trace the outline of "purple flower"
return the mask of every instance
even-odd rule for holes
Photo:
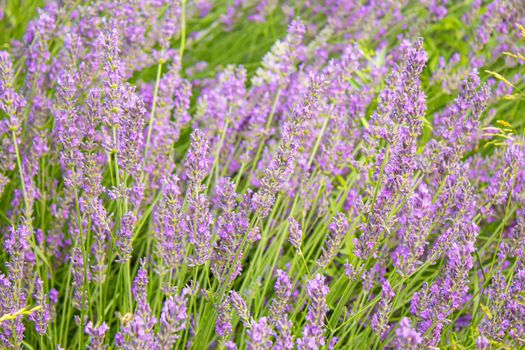
[[[306,319],[307,322],[303,330],[303,337],[297,340],[298,349],[303,350],[312,350],[322,348],[326,343],[324,336],[325,326],[324,319],[327,311],[326,298],[329,292],[329,288],[325,284],[325,278],[318,273],[313,279],[308,282],[306,291],[311,303],[308,308],[308,313]]]
[[[280,188],[294,169],[295,161],[298,151],[298,144],[303,130],[304,122],[313,117],[317,111],[317,104],[318,96],[324,83],[324,77],[313,77],[310,81],[308,91],[294,110],[291,120],[284,125],[280,143],[277,151],[266,170],[264,176],[261,181],[262,186],[257,193],[255,199],[257,206],[257,211],[261,217],[266,217],[270,212],[275,200],[275,197]]]
[[[245,327],[249,328],[251,325],[251,316],[246,303],[239,293],[235,291],[231,291],[229,296],[230,302],[231,305],[241,319],[241,320]]]
[[[115,344],[118,349],[128,350],[146,348],[151,348],[155,349],[158,344],[158,342],[153,331],[153,328],[157,322],[156,318],[152,314],[147,298],[147,293],[148,279],[144,261],[142,261],[141,266],[134,280],[132,288],[132,293],[137,303],[134,314],[130,314],[131,320],[121,320],[121,324],[119,332],[115,336]]]
[[[11,130],[18,131],[21,125],[21,115],[26,103],[25,99],[14,90],[14,77],[12,64],[8,53],[4,51],[0,51],[0,109],[7,115],[6,126]]]
[[[162,196],[154,214],[154,218],[157,229],[155,231],[155,253],[160,260],[158,268],[159,273],[162,274],[174,270],[183,260],[185,252],[187,239],[183,232],[181,224],[183,215],[181,194],[179,186],[179,178],[175,176],[162,179]]]
[[[478,350],[489,350],[490,348],[490,341],[485,337],[481,335],[476,338],[476,345]]]
[[[275,350],[289,350],[294,349],[294,342],[295,344],[293,333],[292,335],[293,325],[290,320],[281,318],[275,322],[274,326],[277,332],[274,345],[272,349]]]
[[[239,276],[242,270],[242,266],[241,261],[242,257],[241,244],[249,226],[249,218],[245,208],[237,203],[237,195],[235,191],[235,184],[228,178],[220,178],[217,182],[216,192],[219,202],[219,206],[222,210],[222,214],[219,215],[216,225],[216,233],[219,239],[215,244],[212,259],[212,265],[211,269],[216,278],[222,282],[228,280],[232,281]]]
[[[333,222],[329,226],[329,230],[330,232],[322,251],[322,255],[317,262],[321,267],[325,268],[335,257],[338,253],[340,249],[343,242],[345,236],[349,229],[349,225],[347,217],[343,213],[339,213],[333,218]]]
[[[411,305],[411,312],[417,317],[418,323],[417,331],[421,334],[428,334],[424,339],[424,343],[433,346],[439,342],[443,326],[452,312],[465,304],[469,288],[469,273],[474,264],[472,255],[475,251],[474,243],[479,232],[479,228],[473,221],[473,212],[471,208],[475,206],[472,190],[468,185],[460,183],[463,187],[455,188],[457,192],[465,192],[461,204],[462,208],[456,215],[454,226],[448,232],[434,250],[434,256],[444,253],[446,257],[446,262],[442,272],[436,281],[430,286],[424,284],[420,291],[414,294]]]
[[[24,302],[24,294],[15,294],[17,290],[16,282],[13,284],[13,276],[6,276],[0,273],[0,313],[3,315],[15,313],[20,310],[21,303]],[[2,323],[2,327],[0,331],[0,344],[6,348],[12,348],[21,347],[21,344],[25,328],[21,316],[20,316],[12,320],[4,320]]]
[[[186,305],[187,301],[186,294],[187,289],[184,289],[180,296],[170,296],[164,303],[160,318],[160,328],[158,336],[157,334],[158,340],[159,348],[165,350],[172,349],[176,341],[179,337],[178,333],[186,327],[187,317],[187,309]]]
[[[108,149],[115,153],[115,161],[119,163],[120,167],[130,175],[136,174],[140,169],[141,163],[139,159],[143,144],[143,130],[145,109],[142,99],[135,93],[135,89],[128,84],[124,82],[124,74],[120,57],[119,41],[120,35],[116,29],[100,34],[99,43],[103,60],[104,76],[104,107],[106,112],[104,121],[108,127],[112,129],[107,136],[105,142]],[[117,177],[122,175],[116,173]]]
[[[251,326],[247,331],[248,340],[247,341],[247,350],[266,350],[272,347],[272,342],[270,338],[272,335],[272,330],[268,322],[266,317],[262,317],[257,322],[252,319]]]
[[[262,63],[262,67],[258,68],[252,80],[252,85],[257,86],[268,85],[275,89],[279,87],[284,87],[290,74],[294,71],[300,45],[305,32],[305,27],[303,23],[299,21],[293,21],[288,28],[288,34],[284,41],[278,41],[274,45],[269,53],[264,56]]]
[[[290,307],[290,298],[292,294],[292,287],[291,282],[287,274],[284,271],[277,269],[277,278],[274,289],[275,295],[270,305],[270,320],[276,330],[276,337],[273,349],[278,350],[287,350],[293,348],[294,340],[292,333],[292,324],[288,317],[287,313]]]
[[[401,242],[394,253],[395,257],[395,264],[404,275],[410,275],[421,264],[420,260],[424,254],[425,248],[428,243],[427,238],[434,222],[434,217],[436,209],[432,196],[428,188],[425,184],[421,184],[416,190],[414,194],[410,197],[406,214],[400,219],[402,226],[400,229]]]
[[[58,142],[62,148],[60,155],[61,164],[65,172],[65,180],[67,185],[76,188],[80,187],[83,181],[83,175],[81,171],[83,162],[83,154],[80,150],[81,141],[84,131],[83,121],[78,112],[76,104],[77,93],[77,82],[75,78],[72,74],[64,74],[58,81],[58,102],[55,107],[56,111],[56,131],[58,138]]]
[[[270,306],[270,322],[275,323],[281,319],[286,318],[286,312],[288,307],[289,299],[291,295],[291,282],[287,275],[284,271],[277,269],[277,279],[275,285],[275,296]]]
[[[216,333],[221,337],[225,338],[229,336],[232,332],[232,325],[231,323],[232,319],[230,298],[224,298],[224,300],[218,305],[216,307],[218,315],[216,322],[215,329]]]
[[[73,279],[72,285],[73,287],[73,306],[79,310],[80,310],[86,305],[87,301],[84,297],[84,290],[86,286],[87,280],[85,274],[84,267],[85,267],[83,255],[81,250],[78,246],[76,243],[71,253],[70,259],[71,263],[71,271]]]
[[[379,303],[376,311],[372,317],[371,326],[374,332],[380,337],[384,336],[387,329],[388,324],[388,320],[390,315],[392,304],[392,300],[395,295],[391,288],[390,284],[387,279],[383,284],[382,287],[381,299]]]
[[[301,226],[293,217],[289,217],[288,222],[289,220],[289,241],[292,246],[296,249],[296,253],[301,251],[302,237],[303,234]]]
[[[51,320],[50,307],[47,301],[47,297],[44,293],[42,280],[38,277],[35,282],[35,287],[34,298],[38,305],[43,308],[31,314],[30,320],[34,322],[37,333],[41,335],[45,334],[50,321]]]
[[[353,265],[347,261],[346,262],[344,266],[345,268],[345,273],[348,278],[352,280],[355,280],[357,274]]]
[[[133,212],[128,212],[121,217],[120,229],[117,233],[116,238],[116,245],[119,250],[119,258],[118,262],[123,263],[127,261],[131,258],[132,246],[133,232],[134,226],[137,220]]]
[[[201,131],[197,129],[191,134],[191,143],[190,148],[186,156],[185,171],[188,181],[188,187],[187,198],[189,206],[189,212],[186,217],[185,221],[186,229],[190,241],[194,247],[194,255],[191,262],[196,265],[201,265],[210,259],[211,251],[211,231],[210,226],[212,222],[212,217],[209,211],[209,206],[208,199],[205,193],[206,188],[203,182],[209,171],[209,164],[208,159],[209,147],[207,141]]]
[[[228,159],[230,156],[229,152],[233,151],[235,147],[236,133],[242,126],[242,122],[246,116],[246,70],[242,67],[235,67],[230,65],[220,72],[211,84],[204,89],[198,99],[196,116],[198,125],[210,140],[212,153],[215,158],[223,158]]]
[[[110,223],[108,215],[101,199],[91,197],[87,197],[85,203],[84,200],[80,201],[81,210],[85,212],[91,219],[91,228],[94,238],[91,250],[94,257],[93,262],[91,265],[91,270],[94,282],[101,285],[106,279],[107,266],[106,257],[107,241],[111,234]]]
[[[417,350],[422,342],[422,338],[420,334],[415,330],[412,327],[410,319],[405,317],[400,320],[399,325],[395,332],[396,338],[395,336],[394,343],[395,349]]]
[[[103,350],[107,348],[107,346],[103,345],[105,336],[109,328],[106,323],[103,322],[102,324],[96,327],[91,321],[88,321],[85,327],[85,333],[90,336],[89,344],[87,348],[90,350]]]

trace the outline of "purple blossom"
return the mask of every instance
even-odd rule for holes
[[[218,305],[216,307],[218,314],[215,327],[215,332],[221,337],[225,337],[229,336],[232,332],[232,326],[231,322],[232,320],[232,316],[230,298],[224,298],[224,300]]]
[[[14,131],[18,131],[21,125],[21,115],[26,103],[25,99],[14,90],[14,75],[11,60],[8,53],[4,51],[0,51],[0,109],[7,115],[8,119],[3,122],[7,128]]]
[[[258,212],[262,217],[266,217],[269,213],[274,203],[276,195],[283,183],[294,169],[296,156],[298,151],[298,142],[301,136],[303,130],[304,122],[313,117],[317,111],[317,100],[324,83],[324,77],[313,77],[310,81],[308,91],[294,110],[291,120],[284,125],[280,143],[276,153],[269,166],[265,169],[265,174],[261,181],[262,185],[257,194],[255,200]]]
[[[182,202],[178,176],[163,179],[162,196],[157,208],[155,217],[154,217],[156,225],[155,244],[156,255],[160,258],[158,270],[161,274],[171,271],[182,262],[184,257],[187,239],[182,230],[181,221],[182,223]]]
[[[395,264],[404,275],[410,275],[419,266],[427,244],[427,238],[431,231],[436,208],[428,188],[425,184],[421,184],[412,197],[410,197],[407,210],[407,214],[402,218],[403,227],[400,229],[401,243],[396,250],[395,255]]]
[[[367,212],[368,220],[361,226],[362,234],[360,238],[355,240],[355,255],[364,260],[375,255],[376,244],[383,234],[388,234],[392,224],[388,217],[389,210],[401,198],[410,197],[410,187],[413,175],[416,169],[416,157],[417,137],[421,132],[423,118],[426,111],[426,99],[419,82],[420,76],[427,61],[427,55],[423,48],[423,42],[421,38],[412,43],[404,41],[400,48],[402,56],[387,79],[387,86],[381,93],[377,110],[372,117],[371,124],[365,138],[367,145],[363,150],[367,153],[373,150],[377,153],[377,160],[374,173],[374,181],[381,181],[381,187],[373,197],[373,201],[364,208]],[[380,140],[386,140],[387,149],[381,147]]]
[[[392,306],[392,299],[394,298],[395,294],[391,288],[389,281],[385,281],[382,286],[381,299],[379,303],[376,311],[372,317],[371,326],[374,332],[380,337],[384,336],[387,329],[390,313]]]
[[[292,284],[286,272],[278,269],[277,272],[277,278],[274,289],[275,293],[275,296],[270,305],[270,321],[276,330],[276,337],[273,349],[278,350],[292,349],[294,344],[294,339],[292,333],[292,323],[288,318],[287,313],[290,307],[290,298],[292,294]]]
[[[348,278],[352,280],[355,280],[356,278],[356,273],[355,269],[353,265],[347,261],[344,266],[345,268],[345,273]]]
[[[76,6],[58,1],[17,11],[0,9],[5,51],[0,51],[0,232],[0,348],[172,349],[186,348],[290,350],[343,348],[356,345],[397,349],[433,349],[455,343],[459,348],[525,348],[525,152],[519,112],[525,79],[518,66],[524,64],[524,8],[521,0],[468,1],[460,8],[448,0],[400,1],[316,1],[234,0],[223,6],[210,1],[131,0],[91,2]],[[438,47],[439,35],[426,42],[417,36],[433,34],[444,27],[459,39]]]
[[[237,203],[237,195],[235,191],[235,185],[229,178],[220,178],[217,182],[216,192],[220,202],[219,205],[223,212],[218,218],[216,224],[218,240],[215,244],[212,259],[212,272],[221,282],[228,280],[232,281],[239,276],[242,270],[242,266],[241,262],[242,256],[241,245],[243,238],[248,232],[249,223],[248,214],[246,209],[251,210]]]
[[[291,282],[287,275],[284,271],[277,269],[277,279],[275,285],[275,297],[272,301],[270,308],[270,321],[274,323],[278,322],[281,318],[286,318],[286,312],[289,305],[288,305],[292,287]]]
[[[90,339],[88,347],[89,350],[103,350],[107,348],[104,344],[104,339],[107,332],[109,328],[105,322],[96,327],[91,321],[88,321],[85,327],[85,333],[90,336]]]
[[[186,327],[187,314],[186,297],[186,290],[183,290],[180,296],[170,296],[164,303],[160,318],[160,330],[158,336],[157,334],[158,340],[159,348],[167,350],[172,349],[176,341],[179,337],[178,333]]]
[[[420,334],[412,327],[410,319],[405,317],[400,320],[399,324],[399,328],[396,329],[395,334],[396,336],[394,342],[396,349],[400,349],[415,350],[419,348],[419,346],[422,342],[422,338]]]
[[[303,234],[302,229],[300,225],[293,217],[289,217],[288,222],[289,220],[289,241],[292,246],[296,249],[296,253],[301,251],[302,237]]]
[[[324,336],[325,326],[324,319],[327,311],[326,298],[329,292],[329,288],[325,284],[325,279],[322,275],[318,274],[307,283],[307,294],[310,300],[310,304],[308,308],[308,313],[306,319],[307,322],[303,330],[303,337],[297,340],[297,345],[299,349],[319,349],[325,345],[325,340]]]
[[[293,21],[288,28],[288,34],[284,41],[279,41],[274,45],[269,53],[264,56],[262,63],[262,67],[258,68],[255,75],[252,79],[252,84],[256,86],[268,85],[275,89],[279,87],[284,87],[290,74],[294,71],[300,45],[305,32],[305,27],[303,23],[299,21]]]
[[[35,287],[34,298],[38,305],[43,308],[31,314],[30,320],[34,322],[37,333],[43,336],[46,332],[51,319],[50,311],[50,307],[47,301],[47,296],[44,292],[43,287],[43,283],[41,279],[37,278],[35,282]]]
[[[245,327],[249,328],[251,325],[251,316],[246,303],[242,297],[239,293],[235,291],[231,291],[229,297],[231,306],[235,310],[237,314],[240,318]]]
[[[133,212],[128,212],[122,216],[119,230],[116,236],[116,245],[119,250],[119,255],[120,257],[118,261],[121,263],[127,262],[131,258],[132,246],[133,232],[134,226],[137,220]]]
[[[84,291],[87,283],[84,266],[85,268],[84,258],[81,249],[76,245],[73,249],[70,257],[71,265],[71,271],[73,278],[72,287],[73,285],[73,306],[79,310],[83,308],[88,301],[84,298]]]
[[[252,320],[250,328],[247,331],[248,340],[247,341],[247,349],[252,350],[262,350],[271,348],[272,342],[270,338],[272,334],[272,330],[268,322],[266,317],[261,317],[258,322]]]
[[[115,336],[115,344],[118,349],[128,350],[140,348],[156,348],[158,341],[153,331],[153,328],[157,322],[156,318],[152,314],[150,306],[147,299],[147,293],[148,279],[144,261],[143,261],[137,275],[134,280],[132,288],[132,293],[137,303],[134,313],[130,315],[131,320],[121,320],[121,324],[119,332]]]
[[[339,213],[333,218],[333,222],[329,226],[329,230],[330,232],[322,251],[322,255],[317,262],[321,267],[325,268],[335,257],[338,253],[340,249],[343,242],[345,236],[349,229],[349,225],[347,217],[343,213]]]
[[[212,222],[212,217],[209,211],[209,205],[207,196],[204,192],[206,188],[203,182],[209,171],[208,155],[209,151],[209,146],[201,131],[197,129],[191,134],[191,144],[186,159],[185,173],[188,179],[188,191],[187,196],[189,207],[189,212],[185,220],[186,229],[190,242],[194,247],[195,252],[191,262],[196,265],[201,265],[210,259],[211,231],[210,226]]]

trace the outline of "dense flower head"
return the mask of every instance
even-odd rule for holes
[[[396,338],[395,339],[395,345],[397,349],[418,349],[418,347],[422,342],[422,338],[420,334],[412,328],[411,322],[409,318],[404,317],[400,320],[399,324],[399,328],[396,329],[395,334]]]
[[[103,345],[105,336],[109,329],[108,325],[104,323],[96,327],[92,322],[93,321],[88,321],[85,327],[85,333],[91,337],[88,347],[89,350],[102,350],[106,347]]]
[[[216,306],[217,311],[218,315],[216,322],[215,329],[216,333],[221,337],[225,337],[229,335],[232,331],[232,313],[231,306],[229,298],[225,298],[220,304]]]
[[[168,298],[164,303],[159,321],[160,323],[160,331],[158,335],[158,342],[161,349],[171,349],[179,337],[178,333],[186,327],[187,311],[187,299],[186,297],[187,291],[185,288],[180,295],[175,295]]]
[[[289,221],[289,240],[291,245],[299,252],[301,248],[302,238],[303,233],[300,224],[292,217],[290,217],[288,221]]]
[[[270,348],[272,346],[272,342],[270,339],[272,332],[267,320],[264,316],[258,321],[252,321],[250,329],[247,331],[248,339],[247,345],[247,349],[256,350],[261,350]]]
[[[216,278],[222,281],[228,280],[232,281],[238,277],[242,270],[242,253],[240,250],[243,239],[251,240],[249,236],[248,228],[249,222],[246,210],[248,208],[243,208],[243,203],[238,203],[235,188],[235,184],[228,178],[222,178],[217,181],[217,196],[219,200],[219,206],[223,212],[217,219],[216,228],[216,234],[218,237],[212,256],[212,265],[211,269]]]
[[[383,336],[386,330],[390,312],[391,308],[391,302],[395,295],[388,281],[385,281],[382,286],[381,295],[381,299],[379,303],[378,307],[371,320],[371,326],[374,332],[379,336]]]
[[[7,118],[4,122],[9,129],[16,130],[20,129],[21,117],[21,113],[26,104],[25,99],[14,90],[14,73],[11,58],[7,51],[0,51],[0,108],[7,116]]]
[[[198,128],[191,134],[191,146],[186,157],[186,169],[185,173],[190,182],[190,189],[196,193],[203,191],[202,184],[208,173],[209,169],[209,158],[208,160],[209,147],[208,143],[203,134]]]
[[[231,306],[236,312],[245,326],[250,327],[251,317],[246,303],[242,296],[237,292],[235,291],[231,291],[229,297]]]
[[[116,238],[116,244],[120,251],[119,253],[120,257],[119,262],[124,262],[130,259],[132,250],[133,229],[136,222],[136,218],[132,212],[128,212],[122,216],[121,222],[120,224],[121,226]]]
[[[252,81],[255,86],[262,86],[266,84],[273,88],[283,87],[287,84],[287,80],[294,70],[302,39],[305,33],[305,25],[300,21],[295,20],[288,26],[288,34],[283,41],[277,41],[270,52],[263,58],[262,67],[258,69]]]
[[[298,349],[317,349],[325,345],[325,340],[324,336],[325,324],[324,318],[328,309],[326,303],[326,296],[328,295],[329,289],[325,283],[325,278],[318,273],[314,278],[309,281],[307,285],[307,294],[310,301],[310,304],[308,308],[307,321],[303,331],[303,337],[297,340]]]
[[[289,175],[293,172],[294,168],[300,140],[304,130],[304,123],[312,118],[316,115],[318,108],[318,98],[324,86],[325,81],[323,76],[313,76],[309,81],[307,92],[293,110],[291,120],[284,124],[280,143],[274,157],[265,171],[265,174],[261,181],[262,185],[255,199],[260,215],[264,217],[268,215],[273,204],[277,193]]]
[[[282,319],[286,319],[286,312],[289,306],[288,304],[291,295],[292,287],[291,282],[288,276],[285,272],[281,270],[277,270],[277,279],[274,286],[275,292],[275,297],[270,306],[270,320],[277,326]]]
[[[344,214],[340,213],[334,217],[333,222],[329,225],[329,229],[330,233],[323,248],[322,255],[318,262],[321,267],[325,267],[334,259],[342,244],[349,227],[348,220]]]
[[[141,347],[155,347],[157,344],[156,336],[153,332],[153,328],[158,320],[152,315],[151,308],[148,302],[147,288],[149,282],[144,260],[134,280],[132,288],[132,294],[137,303],[134,313],[129,316],[131,320],[125,319],[121,319],[121,326],[119,331],[115,336],[115,342],[118,349],[135,349]]]
[[[30,319],[34,322],[36,330],[38,334],[42,335],[46,334],[47,328],[51,318],[50,310],[50,306],[47,300],[47,296],[43,290],[43,282],[38,277],[35,283],[35,287],[34,298],[41,307],[42,309],[30,315]]]

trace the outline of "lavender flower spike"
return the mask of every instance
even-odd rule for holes
[[[247,332],[248,337],[247,346],[247,350],[266,350],[271,348],[272,342],[270,338],[272,334],[272,330],[268,323],[266,317],[262,317],[258,322],[252,320],[251,324],[251,328]]]
[[[289,224],[289,241],[291,245],[295,248],[297,253],[300,254],[301,251],[302,237],[303,234],[301,226],[293,217],[288,218]]]
[[[310,78],[308,91],[303,97],[301,101],[294,109],[291,120],[284,125],[281,140],[277,151],[269,166],[265,171],[265,175],[261,181],[262,185],[255,198],[259,215],[263,218],[269,214],[274,204],[276,195],[287,178],[293,172],[299,148],[299,142],[303,133],[304,124],[315,116],[318,110],[318,101],[320,93],[325,83],[325,78],[321,76]]]
[[[209,163],[208,159],[209,153],[209,145],[202,132],[196,129],[191,136],[191,143],[190,148],[186,157],[186,175],[188,178],[188,191],[187,196],[190,209],[186,219],[186,229],[195,250],[193,260],[194,265],[201,265],[210,259],[211,252],[211,238],[212,236],[210,226],[212,222],[212,218],[209,209],[208,199],[205,193],[205,186],[203,182],[209,171]]]
[[[290,306],[289,303],[292,292],[292,287],[291,282],[287,274],[281,270],[277,270],[277,280],[275,284],[275,296],[270,306],[270,320],[276,329],[274,350],[288,350],[293,348],[294,342],[292,331],[292,324],[287,316],[287,312]]]
[[[251,327],[251,317],[246,303],[239,293],[235,291],[231,291],[230,296],[230,301],[231,305],[233,308],[237,313],[243,323],[247,328]]]
[[[49,303],[47,301],[47,297],[43,290],[43,281],[38,277],[35,283],[35,288],[34,297],[36,300],[38,305],[42,306],[42,309],[30,315],[30,320],[34,322],[36,331],[40,335],[46,334],[46,330],[51,319]]]
[[[307,323],[303,331],[303,337],[297,340],[297,345],[299,350],[313,350],[318,349],[324,346],[326,342],[324,336],[325,327],[324,320],[327,311],[326,298],[329,292],[329,288],[325,284],[325,277],[319,274],[317,274],[313,279],[308,282],[307,287],[307,294],[310,300],[310,305],[308,309],[308,313],[306,319]]]
[[[106,323],[103,322],[99,327],[95,327],[91,321],[88,321],[85,327],[85,333],[91,337],[88,347],[87,346],[88,350],[104,350],[108,346],[104,345],[104,341],[105,335],[109,329]]]
[[[127,261],[131,258],[132,246],[133,232],[134,226],[136,222],[136,218],[133,212],[128,212],[122,216],[121,221],[121,226],[116,236],[116,244],[119,249],[119,258],[118,262],[123,263]]]
[[[395,349],[417,350],[422,342],[422,338],[420,334],[416,330],[412,328],[410,319],[404,316],[399,323],[399,328],[395,332],[396,337],[394,341]]]
[[[344,214],[338,213],[329,226],[330,233],[328,238],[322,251],[322,255],[317,262],[320,266],[324,268],[334,259],[341,247],[344,238],[349,228],[348,220]]]
[[[162,350],[171,350],[179,337],[178,333],[186,327],[187,311],[186,302],[187,304],[186,295],[188,290],[184,289],[180,296],[172,296],[167,299],[164,304],[160,318],[160,331],[158,335],[159,348]]]
[[[375,313],[372,317],[371,326],[373,330],[378,336],[382,337],[387,329],[387,325],[390,312],[392,306],[391,303],[395,295],[391,288],[390,284],[387,279],[383,284],[382,289],[382,297],[377,309]]]

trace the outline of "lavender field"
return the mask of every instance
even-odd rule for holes
[[[0,349],[115,349],[136,350],[201,349],[233,350],[404,349],[525,349],[525,27],[524,0],[388,0],[291,0],[100,0],[82,1],[0,0]]]

